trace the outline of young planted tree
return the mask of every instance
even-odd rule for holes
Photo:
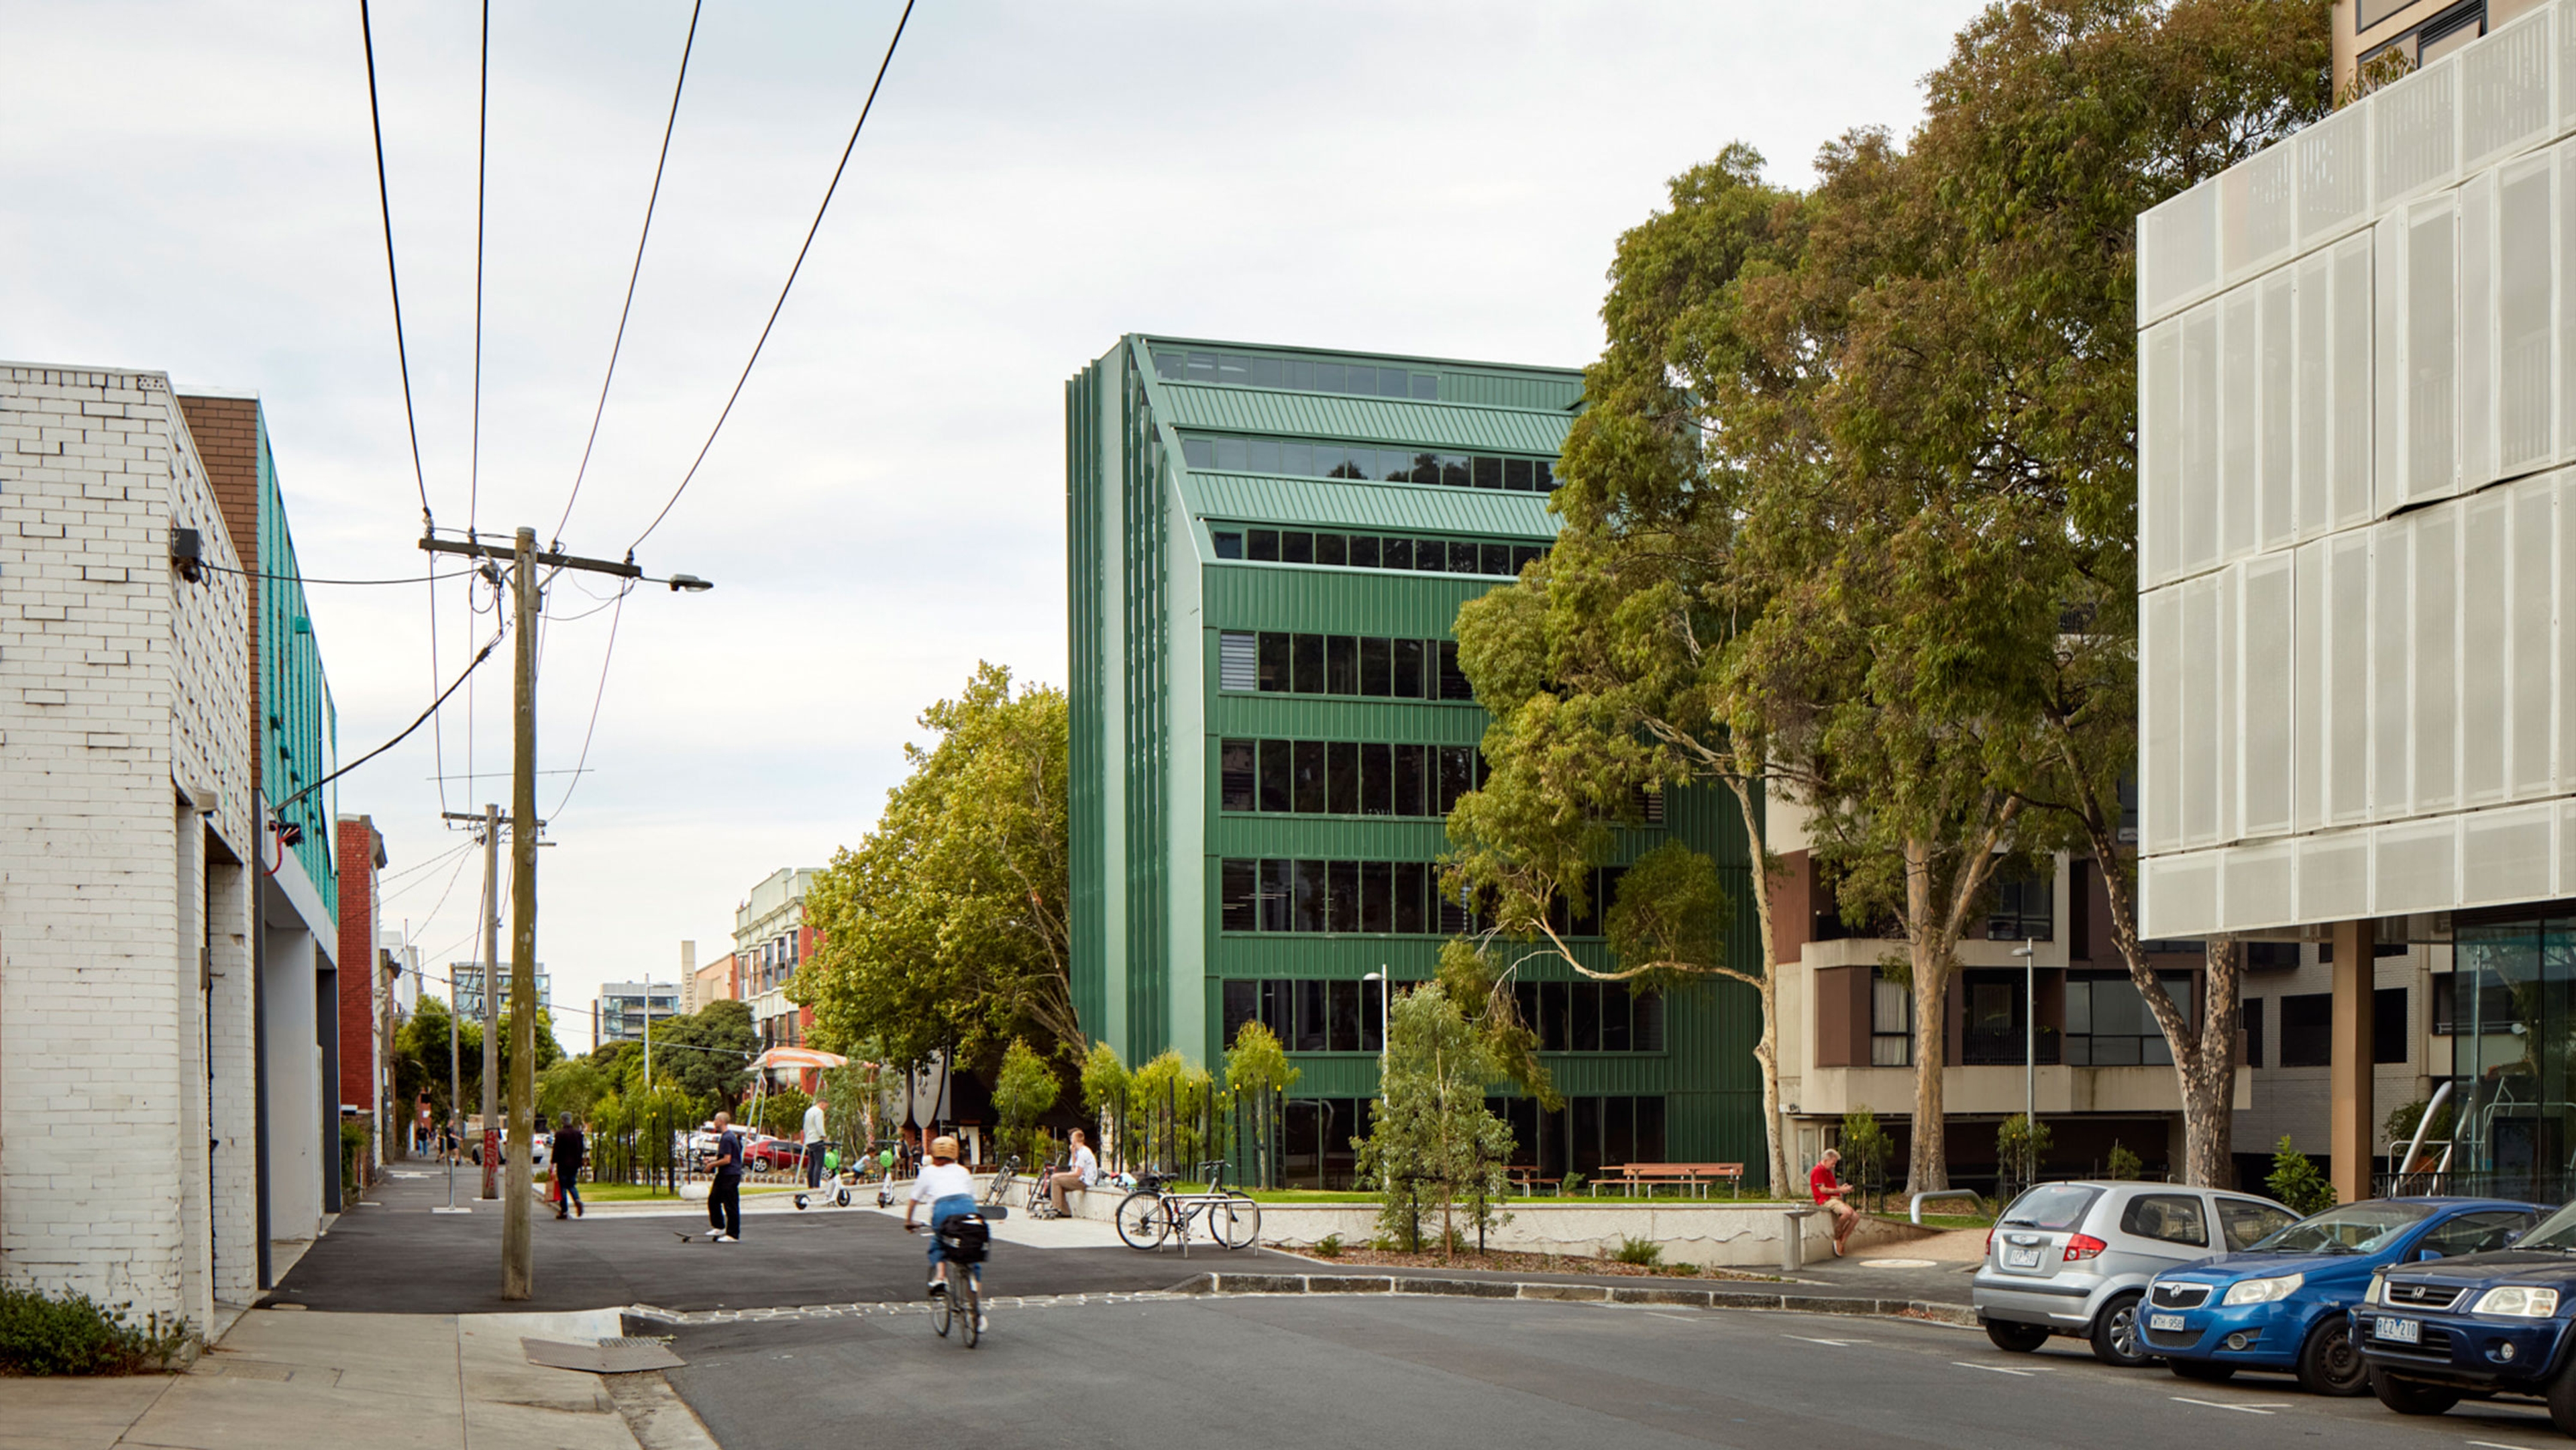
[[[1275,1155],[1279,1139],[1283,1093],[1299,1079],[1303,1071],[1290,1063],[1281,1042],[1268,1026],[1256,1020],[1244,1023],[1226,1052],[1226,1088],[1242,1118],[1244,1177],[1255,1186],[1276,1187],[1278,1175]]]
[[[807,896],[807,918],[823,937],[817,955],[795,978],[789,993],[814,1009],[814,1042],[836,1052],[872,1042],[891,1064],[915,1063],[952,1048],[957,1062],[992,1072],[1015,1037],[1041,1045],[1049,1055],[1077,1058],[1089,1046],[1074,1016],[1069,980],[1066,701],[1062,691],[1037,685],[1014,690],[1007,668],[982,663],[958,699],[940,701],[922,714],[920,724],[939,738],[932,748],[906,745],[911,775],[890,793],[878,825],[855,850],[840,850]]]
[[[1024,1040],[1014,1039],[1005,1053],[992,1087],[992,1098],[999,1118],[1003,1152],[1018,1154],[1023,1164],[1033,1169],[1040,1161],[1036,1124],[1055,1105],[1063,1086],[1051,1064],[1030,1048]]]
[[[1084,1059],[1080,1074],[1080,1084],[1086,1113],[1091,1114],[1099,1130],[1097,1156],[1109,1167],[1123,1168],[1128,1147],[1128,1113],[1133,1077],[1114,1048],[1104,1041],[1094,1043]]]
[[[1505,1076],[1489,1045],[1436,981],[1416,987],[1391,1001],[1382,1093],[1375,1106],[1370,1135],[1357,1143],[1361,1178],[1382,1193],[1381,1232],[1405,1245],[1418,1244],[1425,1219],[1436,1216],[1443,1260],[1453,1254],[1461,1239],[1460,1216],[1470,1225],[1490,1225],[1508,1190],[1506,1166],[1513,1144],[1511,1130],[1485,1106],[1487,1087]]]

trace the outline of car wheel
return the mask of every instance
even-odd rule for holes
[[[2357,1396],[2369,1390],[2368,1366],[2350,1336],[2348,1321],[2339,1313],[2330,1317],[2308,1336],[2296,1363],[2296,1375],[2302,1387],[2312,1394],[2334,1396]]]
[[[2461,1397],[2458,1391],[2450,1387],[2397,1378],[2378,1368],[2371,1368],[2368,1373],[2370,1388],[2382,1404],[2397,1413],[2413,1416],[2439,1415],[2451,1409]]]
[[[2550,1382],[2546,1395],[2546,1402],[2552,1422],[2563,1433],[2576,1436],[2576,1361],[2571,1361],[2570,1365],[2562,1369]]]
[[[2168,1359],[2168,1367],[2176,1376],[2193,1381],[2211,1383],[2223,1382],[2232,1378],[2237,1369],[2235,1365],[2194,1360]]]
[[[1997,1348],[2016,1353],[2031,1353],[2042,1347],[2050,1337],[2050,1331],[2044,1326],[1994,1320],[1989,1320],[1984,1327],[1991,1341]]]
[[[2137,1291],[2114,1296],[2096,1315],[2090,1335],[2091,1350],[2098,1361],[2114,1367],[2131,1368],[2144,1366],[2156,1358],[2148,1349],[2142,1338],[2138,1311],[2142,1296]]]

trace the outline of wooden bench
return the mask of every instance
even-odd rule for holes
[[[1639,1185],[1647,1188],[1650,1197],[1655,1186],[1669,1184],[1704,1193],[1708,1185],[1722,1178],[1730,1183],[1731,1194],[1739,1193],[1745,1165],[1738,1163],[1633,1163],[1605,1169],[1591,1186],[1596,1197],[1602,1182],[1620,1183],[1633,1196]]]
[[[1561,1177],[1544,1177],[1536,1167],[1507,1167],[1507,1175],[1510,1188],[1516,1194],[1533,1197],[1541,1187],[1552,1193],[1561,1194],[1563,1181]]]

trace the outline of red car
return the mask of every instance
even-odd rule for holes
[[[783,1172],[801,1167],[803,1160],[803,1145],[790,1139],[763,1136],[744,1149],[745,1165],[756,1171]]]

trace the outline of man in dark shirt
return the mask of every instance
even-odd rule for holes
[[[712,1119],[718,1138],[713,1164],[714,1173],[709,1196],[709,1210],[713,1242],[734,1242],[739,1240],[741,1219],[740,1193],[743,1153],[740,1137],[731,1128],[730,1114],[720,1112]]]
[[[569,1213],[580,1216],[585,1210],[578,1191],[577,1181],[586,1157],[586,1139],[580,1123],[568,1115],[563,1118],[553,1135],[551,1157],[557,1192],[557,1218],[562,1219]]]

